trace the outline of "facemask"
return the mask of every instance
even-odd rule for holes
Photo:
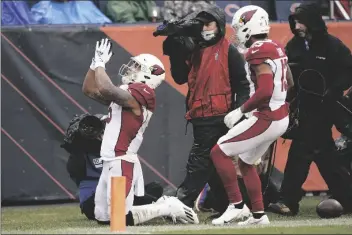
[[[214,37],[215,39],[216,33],[215,35],[215,30],[210,30],[212,31],[202,31],[201,34],[203,39],[207,41],[209,41],[213,39]]]

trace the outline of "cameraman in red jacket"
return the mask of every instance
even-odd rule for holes
[[[179,187],[177,191],[178,198],[189,207],[193,207],[195,200],[208,181],[212,191],[218,202],[215,209],[219,212],[224,212],[228,204],[228,200],[220,179],[210,158],[210,151],[220,137],[227,133],[228,129],[224,123],[224,118],[226,114],[243,104],[249,97],[249,82],[247,81],[243,57],[233,45],[225,38],[226,24],[224,11],[215,5],[184,18],[201,21],[202,26],[197,37],[168,36],[163,45],[165,55],[169,55],[172,76],[175,82],[180,85],[187,83],[189,88],[186,100],[186,118],[188,122],[192,123],[194,140],[187,164],[187,173],[183,182]]]

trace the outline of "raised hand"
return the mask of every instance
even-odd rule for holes
[[[94,59],[93,59],[95,63],[95,68],[100,67],[101,67],[105,68],[105,64],[109,61],[112,55],[112,50],[111,52],[112,46],[112,45],[109,39],[107,38],[105,38],[100,41],[101,42],[97,41],[96,46]]]

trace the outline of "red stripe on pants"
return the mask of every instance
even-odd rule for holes
[[[220,144],[226,143],[237,142],[247,140],[255,137],[263,133],[269,128],[272,123],[272,121],[270,121],[262,119],[258,119],[251,127],[238,135]]]
[[[122,176],[125,176],[126,178],[126,199],[129,194],[131,189],[133,179],[133,175],[134,163],[129,162],[122,160],[121,161],[121,166]]]

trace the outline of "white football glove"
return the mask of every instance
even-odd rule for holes
[[[95,65],[95,59],[93,56],[92,61],[90,67],[91,70],[95,70],[96,66]]]
[[[262,161],[262,159],[260,158],[253,164],[255,165],[259,165]]]
[[[105,70],[105,65],[110,59],[112,55],[111,48],[111,43],[109,39],[105,38],[100,41],[100,44],[97,40],[96,47],[94,60],[95,62],[95,68],[99,67],[103,67]]]
[[[224,119],[224,122],[229,129],[230,129],[241,119],[244,114],[241,112],[240,108],[237,108],[237,109],[227,114]]]

